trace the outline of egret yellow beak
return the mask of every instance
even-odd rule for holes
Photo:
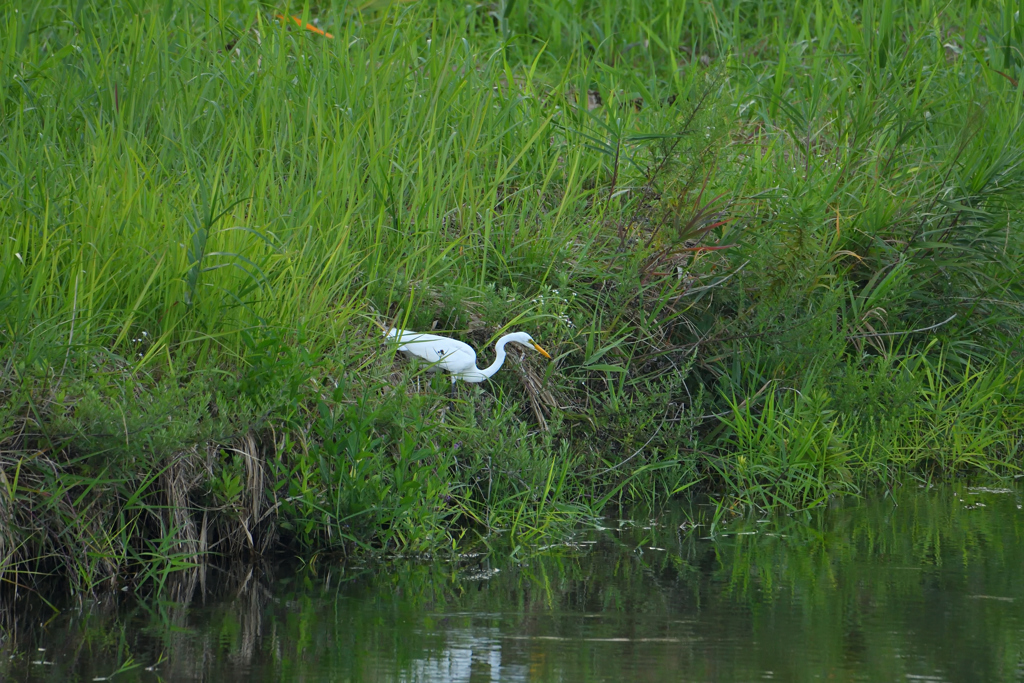
[[[531,342],[533,346],[540,354],[549,359],[552,358],[547,351],[544,350],[540,345],[535,342]]]

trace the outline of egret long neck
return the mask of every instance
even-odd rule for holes
[[[495,346],[496,357],[493,363],[486,368],[479,370],[484,377],[488,378],[495,374],[502,366],[506,358],[505,346],[510,340],[511,335],[505,335],[498,340]]]

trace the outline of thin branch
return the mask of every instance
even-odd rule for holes
[[[928,331],[935,329],[942,326],[956,318],[958,314],[954,314],[945,320],[927,327],[906,331],[883,333],[870,333],[858,335],[852,335],[847,337],[848,340],[873,337],[885,337],[905,335]]]

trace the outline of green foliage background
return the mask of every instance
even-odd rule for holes
[[[519,545],[556,533],[611,501],[653,501],[698,487],[759,508],[802,508],[913,472],[929,476],[1019,472],[1021,461],[1022,27],[1019,2],[672,2],[338,3],[284,8],[247,1],[183,3],[95,2],[6,4],[0,11],[0,552],[4,578],[63,570],[76,591],[159,578],[209,552],[439,550],[465,537],[506,528]],[[516,358],[482,390],[463,386],[454,402],[420,367],[396,363],[380,332],[389,325],[446,331],[482,350],[508,329],[528,329],[557,359]],[[330,38],[275,19],[284,10],[322,27]]]

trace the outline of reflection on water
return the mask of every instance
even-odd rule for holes
[[[260,568],[213,570],[181,578],[158,600],[142,601],[126,593],[53,612],[39,602],[21,598],[0,613],[0,680],[102,680],[117,672],[115,681],[382,680],[411,681],[1024,681],[1024,514],[1020,489],[963,487],[928,491],[904,488],[893,498],[825,510],[804,518],[734,520],[709,540],[706,528],[684,533],[685,510],[675,510],[637,520],[606,519],[567,543],[516,564],[477,556],[450,563],[401,563],[386,569],[318,564],[313,572]]]

